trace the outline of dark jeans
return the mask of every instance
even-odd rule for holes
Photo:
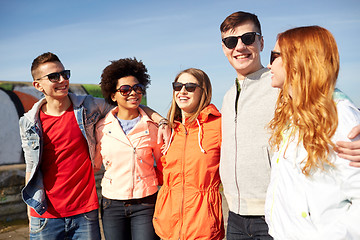
[[[141,199],[121,200],[116,200],[108,199],[103,197],[101,203],[102,223],[106,240],[118,239],[116,240],[156,240],[160,238],[155,233],[152,222],[157,194],[155,194]]]
[[[98,209],[92,211],[82,214],[61,218],[43,218],[31,217],[30,235],[30,239],[39,240],[43,239],[46,240],[86,239],[91,240],[101,240],[100,232],[98,214]]]
[[[247,216],[239,215],[229,211],[228,223],[227,228],[227,232],[226,236],[227,240],[270,240],[274,239],[268,234],[268,227],[265,221],[264,216]]]

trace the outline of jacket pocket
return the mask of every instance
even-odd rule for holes
[[[153,225],[156,232],[158,236],[159,236],[163,239],[170,239],[170,237],[175,230],[175,225],[173,217],[174,213],[174,209],[172,209],[171,204],[169,201],[172,199],[168,199],[169,195],[169,188],[164,191],[163,186],[159,191],[155,206],[155,209],[153,219]],[[167,206],[164,205],[167,204]]]
[[[27,131],[26,132],[26,136],[25,140],[27,145],[31,150],[35,150],[39,149],[40,143],[40,139],[37,133],[35,133],[32,129]]]
[[[46,227],[48,220],[47,218],[43,218],[31,217],[31,220],[30,233],[37,233],[41,231]]]
[[[156,201],[156,206],[155,213],[156,217],[154,218],[158,219],[156,218],[163,213],[164,204],[168,194],[169,194],[168,190],[164,191],[165,189],[165,187],[163,187],[159,190]]]
[[[86,220],[91,222],[92,221],[98,221],[99,217],[98,216],[98,209],[96,209],[89,212],[85,213],[84,212],[84,217]]]
[[[103,210],[109,208],[111,206],[112,200],[104,197],[102,197],[101,204],[101,209]]]
[[[32,139],[28,140],[28,147],[33,150],[35,150],[39,149],[39,142],[36,138],[36,141],[35,139]]]
[[[155,161],[153,156],[152,149],[148,147],[144,148],[140,148],[136,150],[136,157],[137,165],[138,169],[137,170],[140,174],[142,178],[149,178],[156,177],[155,166]]]

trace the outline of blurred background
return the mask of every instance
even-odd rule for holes
[[[60,1],[38,0],[31,1],[19,0],[0,0],[0,81],[31,81],[30,68],[33,59],[44,52],[50,51],[57,54],[67,69],[72,71],[71,83],[86,84],[98,84],[103,69],[108,65],[109,61],[127,57],[135,57],[146,65],[152,81],[147,91],[147,104],[165,116],[170,105],[172,91],[171,84],[178,72],[190,67],[200,68],[208,74],[213,84],[213,102],[220,110],[224,93],[233,84],[236,74],[223,54],[219,27],[223,20],[233,12],[241,10],[255,13],[261,22],[265,43],[262,59],[264,67],[268,64],[270,51],[274,46],[277,34],[290,28],[307,25],[319,25],[328,29],[334,34],[338,44],[341,60],[341,66],[338,87],[346,93],[360,108],[360,83],[357,69],[360,69],[359,47],[360,27],[360,0],[321,0],[317,1],[311,0],[294,1],[290,0],[260,0],[254,1],[232,0],[198,0],[166,1],[154,0],[150,1],[134,0],[130,1],[108,0],[103,1],[93,0]]]

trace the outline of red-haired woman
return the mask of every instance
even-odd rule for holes
[[[269,125],[272,133],[270,144],[276,151],[271,161],[272,165],[271,180],[267,194],[265,215],[269,228],[269,233],[276,239],[360,239],[360,229],[358,225],[360,218],[360,169],[349,166],[349,161],[339,157],[334,153],[336,140],[350,141],[347,136],[351,129],[360,123],[360,112],[344,94],[335,88],[339,70],[339,56],[335,39],[329,31],[319,26],[310,26],[291,29],[279,34],[275,47],[272,52],[269,67],[272,74],[272,86],[281,89],[278,99],[274,116]]]

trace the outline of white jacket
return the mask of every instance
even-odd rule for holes
[[[289,142],[288,147],[285,152],[286,144],[289,140],[285,132],[283,148],[280,147],[279,151],[275,153],[272,159],[271,181],[267,193],[265,209],[265,213],[266,221],[269,226],[269,233],[276,239],[300,239],[304,240],[313,239],[321,240],[336,239],[360,239],[360,168],[350,167],[348,160],[342,159],[333,154],[330,161],[334,164],[334,168],[326,164],[325,171],[318,170],[312,171],[310,176],[306,177],[301,171],[304,164],[302,161],[308,155],[302,144],[297,147],[297,138]],[[360,124],[360,111],[348,100],[343,98],[336,100],[339,123],[335,134],[331,141],[335,142],[340,140],[349,141],[347,135],[354,126]]]

